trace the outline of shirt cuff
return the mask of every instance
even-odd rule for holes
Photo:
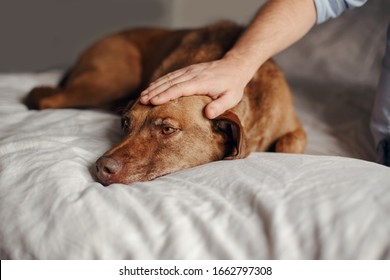
[[[323,23],[331,18],[335,18],[342,14],[345,10],[353,9],[353,8],[362,6],[363,5],[368,1],[366,0],[314,0],[315,5],[317,14],[317,24]]]

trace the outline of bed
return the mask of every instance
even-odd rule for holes
[[[246,159],[231,161],[220,161],[181,171],[146,182],[127,185],[115,184],[105,187],[96,182],[93,171],[96,159],[122,137],[118,117],[106,111],[65,109],[38,111],[28,110],[22,101],[29,89],[38,84],[55,84],[63,73],[63,69],[34,73],[0,73],[0,259],[390,259],[390,169],[375,162],[376,155],[368,128],[369,117],[383,48],[381,38],[385,31],[387,16],[382,17],[368,18],[357,23],[355,13],[320,27],[301,43],[276,59],[285,70],[293,92],[297,111],[308,133],[308,146],[305,155],[266,153],[253,153]],[[369,52],[363,39],[362,32],[371,38]],[[372,4],[366,9],[367,13],[377,12],[381,9]],[[340,48],[351,40],[351,36],[355,36],[354,47]],[[356,23],[348,29],[340,31],[340,24]],[[317,45],[325,46],[325,50],[318,50]],[[365,59],[356,60],[358,54]]]

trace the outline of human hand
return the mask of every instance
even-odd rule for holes
[[[205,109],[205,113],[208,118],[213,119],[239,103],[242,98],[245,86],[249,81],[245,76],[243,72],[239,70],[237,64],[226,60],[219,60],[192,65],[167,74],[158,79],[149,85],[149,87],[142,92],[140,101],[144,104],[148,104],[159,105],[183,96],[200,95],[208,95],[214,100],[208,104]]]

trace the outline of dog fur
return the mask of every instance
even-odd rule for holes
[[[206,119],[203,108],[212,100],[207,96],[182,97],[159,106],[143,105],[138,100],[139,94],[149,83],[170,72],[192,64],[220,59],[233,45],[242,32],[243,28],[231,22],[223,22],[201,28],[189,30],[172,30],[152,28],[142,28],[123,31],[104,38],[85,50],[62,83],[57,87],[39,87],[32,90],[27,97],[26,101],[29,107],[37,109],[56,108],[80,108],[85,107],[114,108],[125,101],[128,104],[122,113],[122,124],[124,131],[124,139],[98,159],[96,165],[96,173],[99,181],[105,185],[116,183],[129,184],[138,181],[146,181],[179,170],[223,159],[238,159],[247,157],[253,151],[271,151],[290,153],[303,153],[306,145],[306,135],[294,111],[291,94],[283,74],[274,62],[270,60],[263,64],[246,87],[241,102],[232,109],[213,120]]]

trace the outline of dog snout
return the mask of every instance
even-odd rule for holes
[[[119,173],[122,168],[122,164],[113,158],[104,156],[98,159],[96,163],[96,173],[98,178],[100,182],[106,185],[109,184],[111,178],[117,174]]]

